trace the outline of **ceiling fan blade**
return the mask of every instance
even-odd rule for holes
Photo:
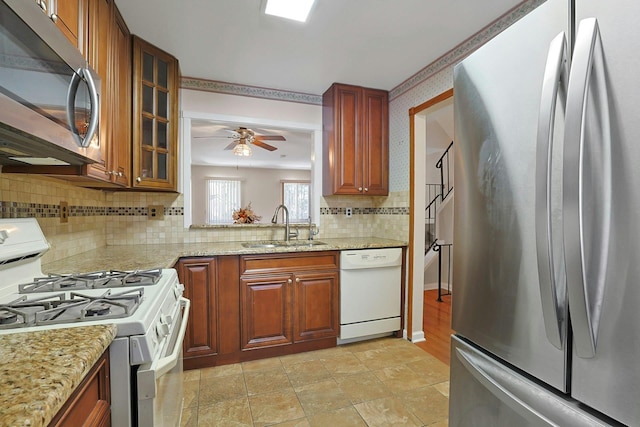
[[[234,148],[239,142],[239,140],[235,140],[237,141],[234,141],[224,148],[224,150],[230,150]]]
[[[255,139],[254,140],[252,143],[254,145],[270,151],[273,151],[278,149],[275,147],[260,141],[261,140]]]
[[[253,138],[256,140],[263,140],[282,141],[286,141],[285,137],[281,135],[260,135]]]
[[[193,139],[225,139],[234,138],[231,136],[220,136],[212,135],[210,136],[193,136]]]

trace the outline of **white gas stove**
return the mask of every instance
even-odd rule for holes
[[[29,219],[0,219],[0,334],[16,333],[56,328],[106,324],[115,324],[117,328],[116,338],[110,348],[111,366],[112,425],[174,425],[181,409],[181,399],[175,399],[179,404],[160,404],[155,398],[158,393],[156,383],[164,373],[173,373],[167,377],[182,377],[181,352],[190,302],[182,297],[184,287],[179,282],[175,269],[158,269],[137,271],[101,271],[77,274],[43,274],[41,270],[41,258],[49,246],[36,220]],[[157,418],[171,419],[167,411],[175,416],[172,422],[160,424]],[[154,407],[165,406],[161,415],[155,414]]]

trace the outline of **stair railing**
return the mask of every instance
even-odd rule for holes
[[[441,186],[441,190],[442,200],[444,200],[453,189],[453,186],[451,181],[451,177],[450,152],[453,145],[453,140],[449,145],[445,151],[436,163],[436,168],[440,169]]]
[[[435,231],[436,233],[436,211],[440,201],[441,201],[441,184],[426,184],[426,199],[429,203],[425,209],[425,254],[429,251],[436,240]]]
[[[452,253],[452,244],[440,244],[436,242],[433,246],[433,250],[438,253],[438,296],[437,301],[442,303],[442,296],[451,295],[451,290],[450,283],[451,285],[452,261],[451,257]],[[442,290],[443,276],[443,252],[446,256],[446,290]]]

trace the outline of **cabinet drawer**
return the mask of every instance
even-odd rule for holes
[[[302,270],[306,271],[321,270],[330,270],[339,268],[339,252],[335,251],[324,251],[320,252],[291,253],[277,254],[242,255],[240,269],[242,275],[253,274],[294,272]]]

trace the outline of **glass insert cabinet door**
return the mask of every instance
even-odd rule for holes
[[[177,182],[178,92],[179,67],[177,59],[166,52],[134,36],[133,51],[134,60],[133,123],[133,187],[175,191]]]

